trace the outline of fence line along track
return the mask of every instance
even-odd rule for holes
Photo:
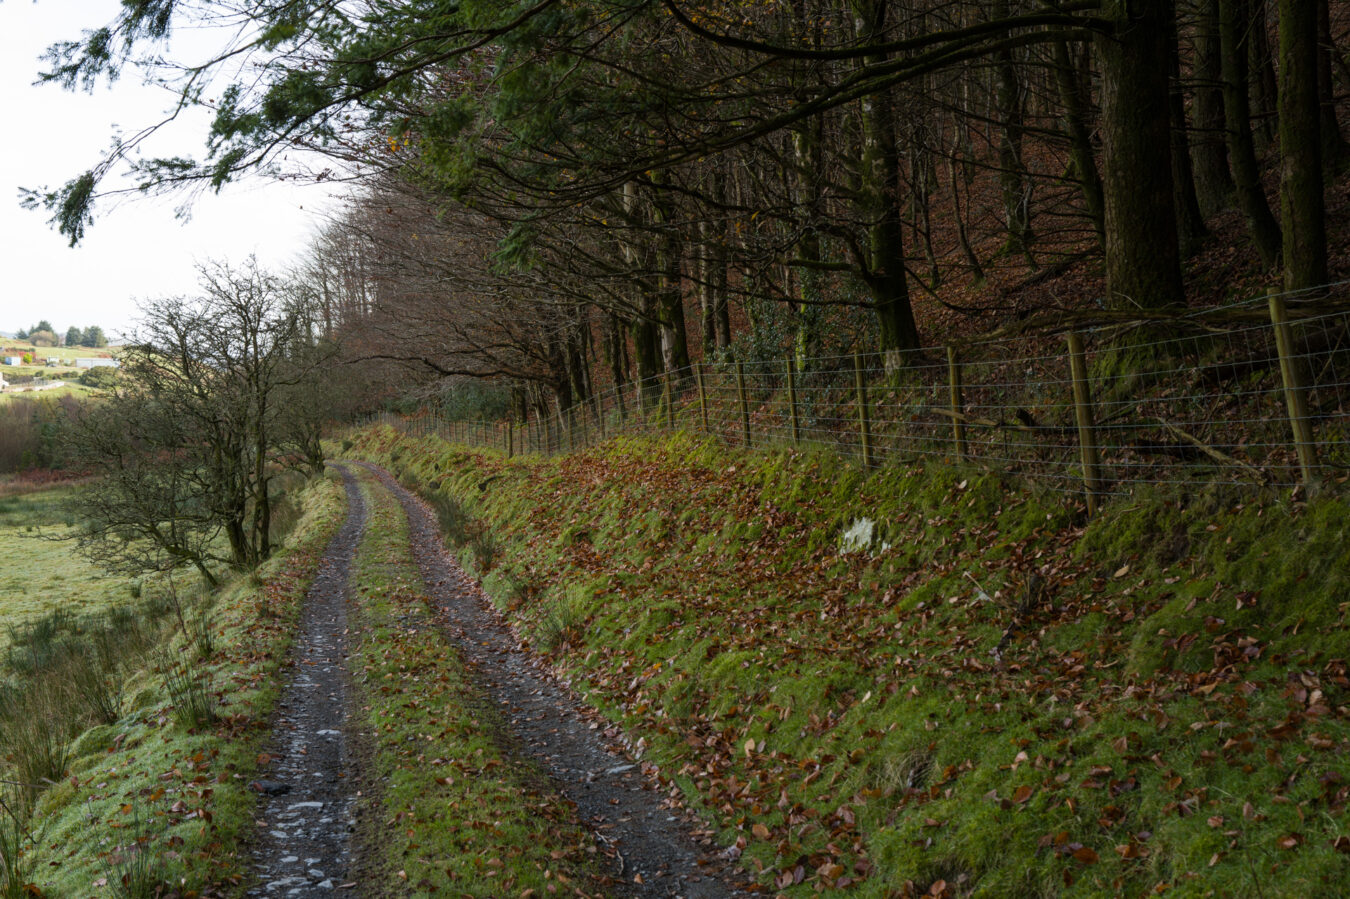
[[[829,447],[868,466],[936,457],[1020,473],[1064,490],[1085,493],[1090,510],[1099,496],[1143,484],[1207,484],[1222,481],[1283,487],[1342,481],[1350,464],[1350,288],[1344,282],[1317,290],[1314,301],[1279,294],[1165,322],[1120,324],[1077,331],[923,348],[888,366],[876,352],[801,360],[717,360],[601,392],[570,409],[514,423],[450,420],[428,407],[410,416],[378,415],[371,418],[408,432],[516,453],[552,454],[584,448],[610,436],[681,429],[714,435],[732,445],[805,444]]]

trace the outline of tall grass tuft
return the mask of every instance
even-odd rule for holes
[[[76,726],[74,717],[67,713],[65,692],[61,683],[55,680],[42,680],[27,684],[22,693],[10,688],[4,717],[0,722],[0,744],[4,745],[11,763],[11,774],[20,793],[24,810],[30,809],[40,791],[64,777],[68,758],[68,746]]]
[[[216,699],[210,690],[207,674],[191,662],[184,659],[176,659],[166,653],[160,657],[160,672],[172,703],[175,719],[185,727],[191,729],[209,726],[217,721]]]
[[[459,502],[447,493],[441,490],[427,493],[427,499],[438,519],[443,535],[452,546],[459,547],[467,545],[472,537],[469,517]]]
[[[491,570],[501,553],[501,546],[489,530],[475,523],[456,499],[442,491],[425,491],[424,495],[436,514],[445,538],[455,548],[465,550],[469,553],[476,572],[480,577]]]
[[[4,785],[0,790],[0,899],[29,899],[38,894],[30,879],[32,870],[27,851],[37,842],[28,825],[28,816],[18,788],[12,785]]]
[[[151,850],[151,837],[142,818],[140,805],[133,802],[131,807],[132,823],[120,832],[128,835],[127,842],[116,846],[103,856],[105,875],[113,896],[123,899],[152,899],[169,894],[165,880],[164,862],[160,854]]]
[[[170,576],[167,586],[168,603],[173,612],[185,638],[195,650],[198,658],[204,660],[210,658],[215,648],[214,636],[208,603],[204,597],[190,610],[185,610],[174,581]]]
[[[77,617],[62,609],[10,631],[11,640],[0,676],[0,745],[4,746],[5,776],[16,783],[23,807],[30,807],[44,787],[64,777],[71,740],[89,726],[115,723],[123,713],[125,677],[129,666],[142,660],[148,647],[157,640],[166,606],[148,598],[134,608],[122,607],[97,615]]]

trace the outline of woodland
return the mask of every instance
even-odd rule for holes
[[[590,0],[225,3],[129,0],[110,26],[51,49],[44,78],[77,89],[137,66],[216,114],[201,158],[140,159],[140,131],[65,186],[28,195],[74,243],[110,193],[210,190],[253,171],[286,178],[346,179],[351,194],[294,273],[315,298],[324,333],[344,335],[344,351],[366,373],[397,371],[401,380],[497,381],[517,419],[566,410],[604,389],[687,369],[694,360],[793,356],[803,370],[828,353],[869,351],[894,372],[915,350],[964,332],[1160,317],[1263,290],[1312,291],[1338,276],[1339,176],[1348,154],[1338,119],[1347,81],[1345,8],[1328,0],[1074,0],[1062,3],[987,2]],[[230,26],[218,57],[190,64],[166,60],[161,50],[176,26],[197,20]]]
[[[1340,896],[1350,871],[1350,668],[1345,416],[1346,114],[1350,9],[1338,0],[1090,0],[935,3],[900,0],[123,0],[114,22],[49,50],[42,79],[76,90],[134,73],[175,91],[177,110],[120,136],[88,172],[25,195],[74,245],[121,194],[194,194],[253,177],[341,182],[347,195],[288,273],[249,260],[203,264],[197,296],[155,299],[91,395],[0,405],[0,463],[31,468],[0,487],[0,897],[309,895],[626,896]],[[195,105],[215,111],[201,157],[153,158],[145,141]],[[191,26],[221,36],[211,59],[176,59],[172,35]],[[861,465],[819,434],[858,432]],[[1268,292],[1271,315],[1242,302]]]

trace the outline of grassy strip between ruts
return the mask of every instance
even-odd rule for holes
[[[436,503],[488,592],[600,707],[646,745],[646,756],[715,819],[768,893],[852,892],[861,896],[1305,896],[1342,894],[1350,876],[1350,698],[1347,581],[1350,577],[1350,506],[1333,491],[1306,505],[1256,490],[1160,490],[1113,503],[1085,527],[1073,502],[996,473],[936,465],[863,473],[828,454],[780,449],[747,453],[682,436],[616,441],[568,457],[511,459],[379,429],[357,434],[352,450],[387,465]]]
[[[339,485],[322,478],[305,490],[302,521],[284,547],[256,573],[241,577],[209,598],[208,636],[185,634],[168,619],[149,649],[118,669],[124,700],[115,721],[88,728],[69,746],[65,777],[39,793],[27,828],[32,839],[22,856],[24,878],[45,896],[57,897],[216,895],[229,892],[246,877],[244,852],[252,838],[256,796],[247,787],[258,771],[260,750],[269,736],[269,721],[278,692],[278,673],[292,639],[300,609],[325,547],[340,524],[344,504]]]
[[[527,764],[504,754],[494,738],[502,726],[495,712],[473,686],[456,651],[442,633],[443,617],[431,609],[409,548],[407,520],[400,506],[385,488],[363,474],[363,487],[369,500],[369,525],[353,566],[352,584],[357,603],[349,661],[355,674],[373,759],[367,782],[377,784],[376,795],[365,798],[376,807],[362,812],[369,831],[360,835],[367,866],[368,895],[522,897],[603,895],[600,881],[592,874],[598,854],[592,838],[576,823],[567,804],[551,791],[545,778]]]

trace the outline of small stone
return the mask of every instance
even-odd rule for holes
[[[250,789],[266,795],[281,795],[290,792],[291,788],[290,785],[275,781],[265,780],[256,780],[249,784]]]

